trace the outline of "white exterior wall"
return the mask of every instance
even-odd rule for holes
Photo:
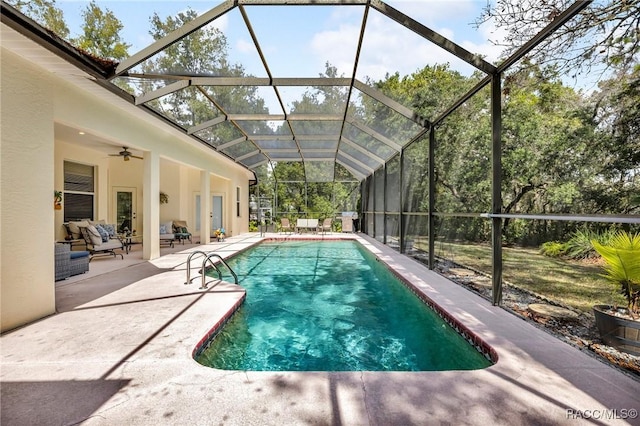
[[[246,199],[249,180],[253,175],[245,169],[110,93],[94,95],[3,48],[1,60],[1,86],[2,94],[0,158],[1,319],[0,330],[5,331],[55,313],[54,241],[64,237],[63,211],[53,209],[53,190],[63,190],[63,162],[68,160],[97,166],[96,207],[94,219],[114,220],[112,193],[114,186],[133,186],[139,189],[137,202],[139,222],[155,228],[161,220],[186,219],[192,228],[195,223],[194,194],[203,188],[202,173],[211,177],[208,187],[224,194],[226,227],[230,234],[237,235],[248,231],[248,219],[235,217],[235,186],[241,186]],[[144,153],[145,158],[156,158],[160,166],[159,174],[145,168],[146,161],[132,159],[126,163],[119,158],[110,158],[104,152],[71,144],[55,134],[53,125],[57,122],[114,142],[114,153],[123,145]],[[159,255],[156,231],[141,229],[147,249],[142,252],[150,260]],[[170,195],[170,204],[161,206],[158,201],[160,189]],[[147,183],[155,192],[151,195],[146,187]],[[246,211],[248,200],[243,199],[243,206]]]
[[[11,329],[55,312],[54,273],[54,211],[53,202],[54,180],[54,136],[53,117],[54,113],[53,90],[44,77],[45,72],[21,60],[12,53],[2,49],[0,61],[2,65],[0,81],[1,112],[0,173],[0,249],[1,331]]]

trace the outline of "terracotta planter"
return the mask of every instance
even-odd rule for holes
[[[635,321],[623,317],[612,315],[606,312],[612,307],[605,305],[596,305],[593,308],[597,328],[604,343],[621,351],[635,355],[640,355],[640,321]]]

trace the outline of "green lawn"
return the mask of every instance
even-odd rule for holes
[[[590,312],[593,304],[608,304],[617,303],[626,307],[625,299],[617,293],[617,288],[600,276],[601,268],[594,263],[573,261],[547,257],[540,254],[537,249],[525,248],[505,248],[503,250],[503,278],[506,282],[531,291],[563,304],[573,307],[581,311]],[[435,247],[436,255],[491,275],[491,249],[488,245],[436,242]]]

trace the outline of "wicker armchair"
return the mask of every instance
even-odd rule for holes
[[[55,280],[57,281],[65,279],[71,276],[87,272],[89,269],[89,263],[90,259],[88,251],[70,251],[70,244],[64,243],[55,243]]]

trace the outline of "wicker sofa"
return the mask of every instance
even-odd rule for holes
[[[70,244],[64,243],[55,243],[55,280],[57,281],[65,279],[71,276],[81,274],[87,272],[89,269],[89,261],[90,259],[88,251],[70,251]]]

